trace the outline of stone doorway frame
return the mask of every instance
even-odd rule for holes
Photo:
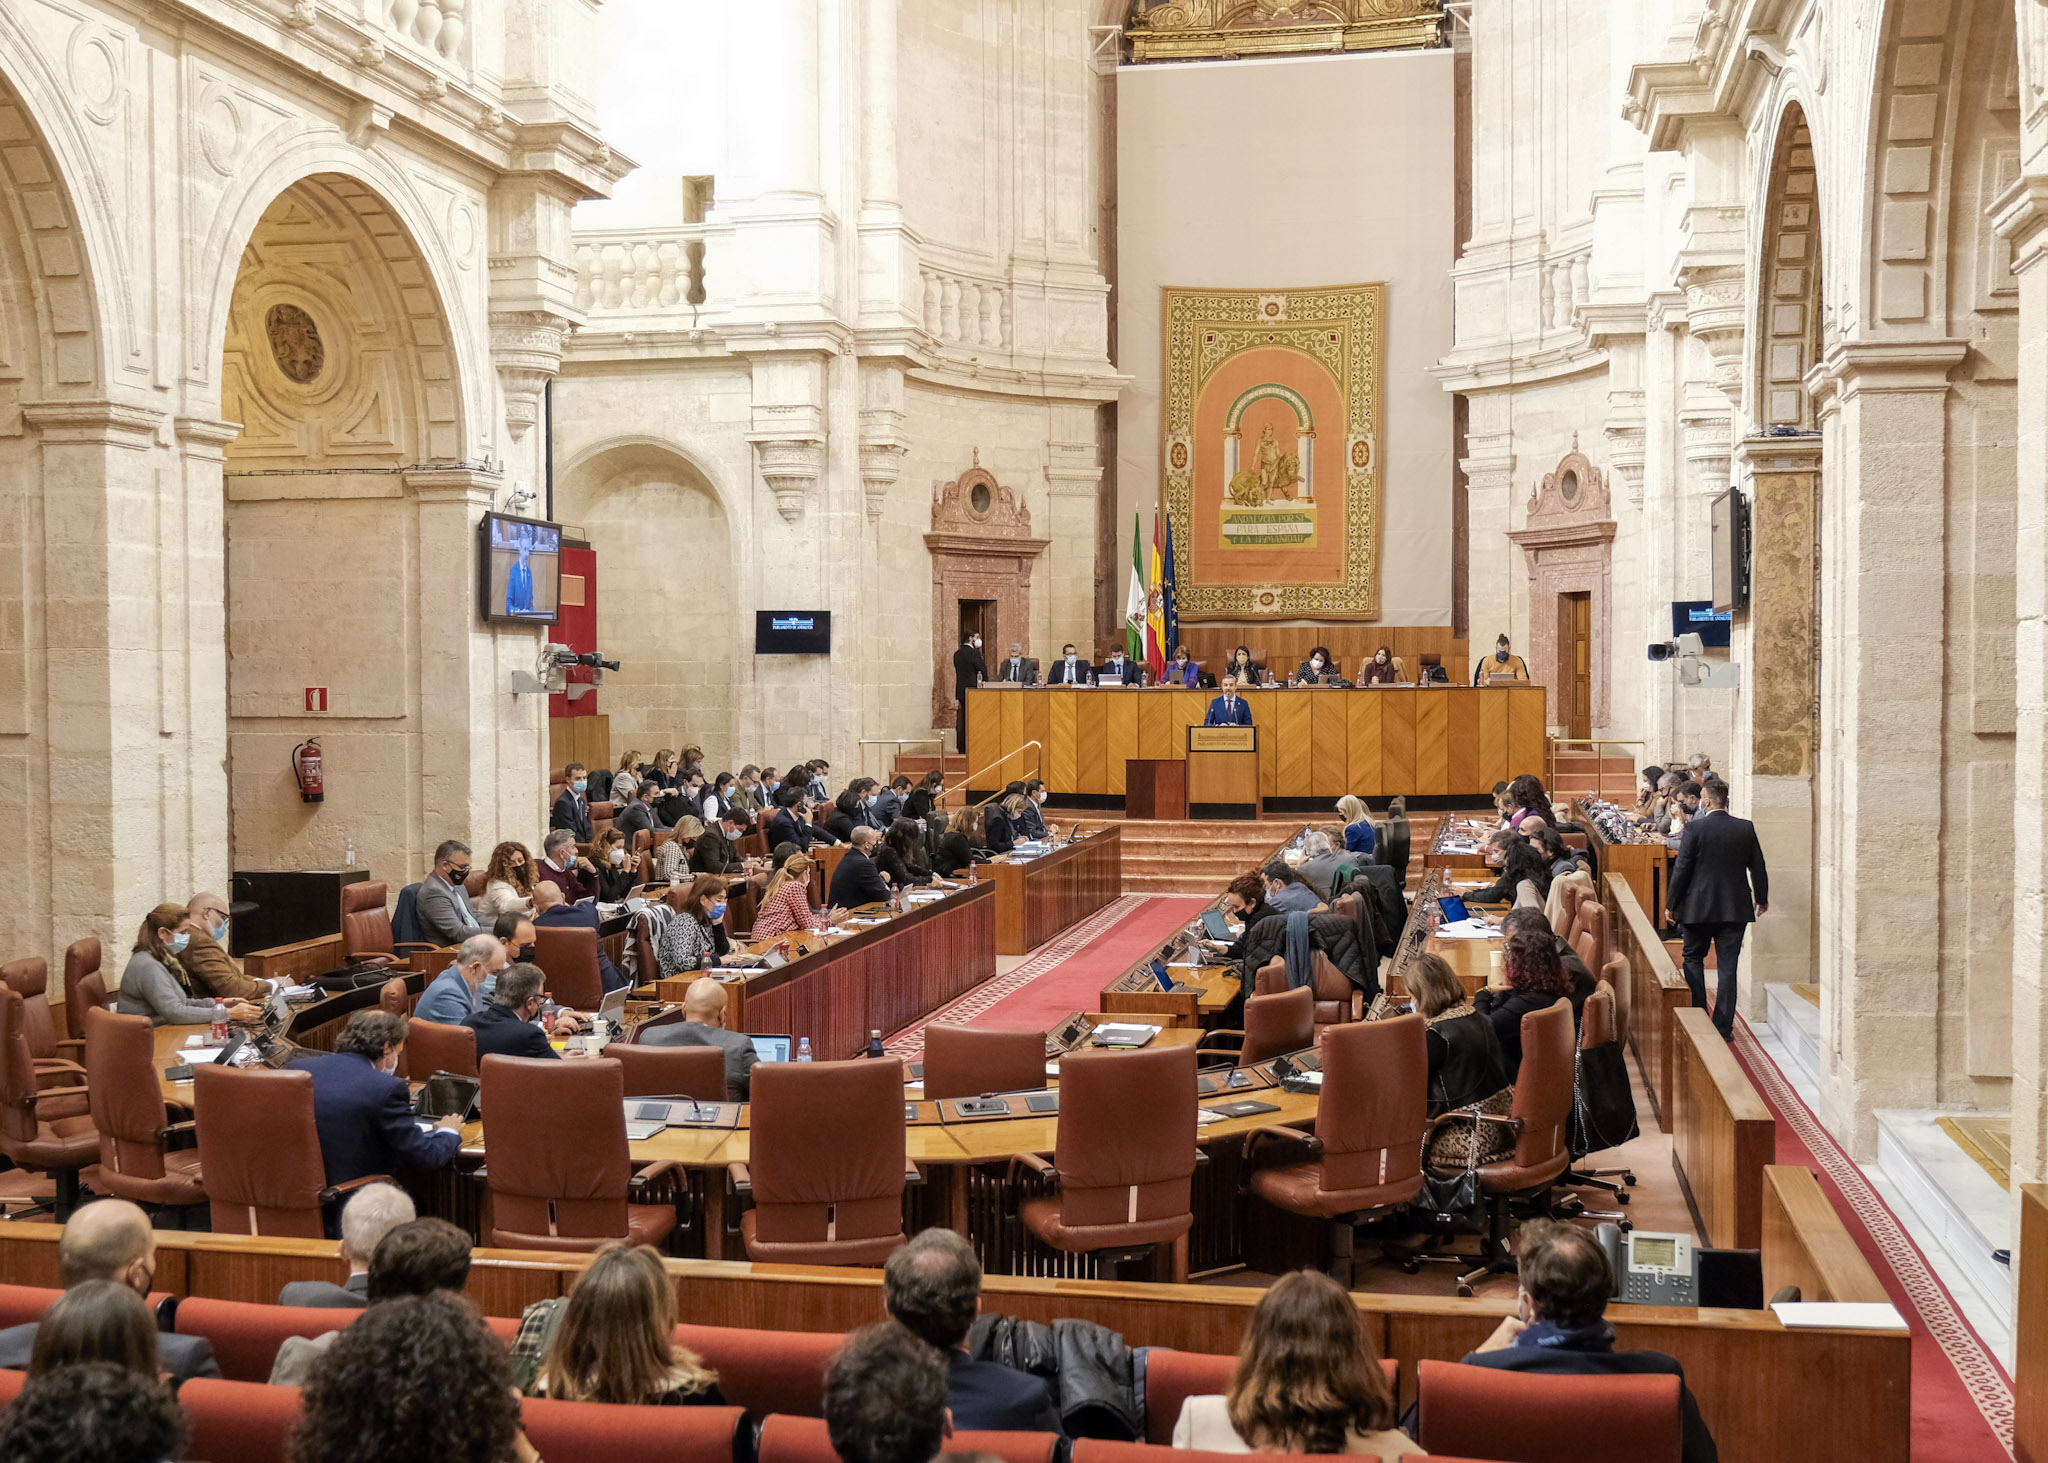
[[[1592,675],[1590,724],[1595,735],[1610,726],[1611,598],[1611,559],[1616,527],[1605,477],[1580,450],[1576,433],[1571,450],[1541,481],[1529,500],[1524,527],[1508,535],[1524,552],[1529,581],[1530,644],[1527,658],[1532,676],[1546,688],[1546,724],[1552,735],[1568,735],[1559,729],[1561,687],[1568,670],[1558,632],[1560,607],[1564,594],[1591,594]]]
[[[1034,562],[1051,541],[1031,536],[1031,515],[1014,490],[1001,485],[992,473],[980,465],[977,448],[971,467],[952,482],[935,483],[931,531],[923,535],[932,559],[933,728],[953,728],[959,708],[954,696],[952,663],[961,601],[994,600],[997,623],[1010,638],[1029,641],[1031,576]],[[1003,647],[984,647],[985,659],[990,649],[1000,656]]]

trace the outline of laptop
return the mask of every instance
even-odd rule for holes
[[[596,1014],[600,1029],[611,1040],[622,1040],[627,1031],[626,1011],[628,988],[622,987],[604,994]]]
[[[1449,924],[1469,919],[1469,909],[1462,898],[1452,895],[1445,895],[1438,898],[1437,903],[1444,919]]]
[[[415,1094],[413,1106],[416,1118],[430,1124],[450,1115],[468,1122],[476,1116],[480,1091],[480,1080],[443,1071],[435,1071]]]
[[[752,1044],[758,1061],[769,1062],[786,1062],[792,1059],[794,1041],[790,1034],[761,1034],[745,1033]]]

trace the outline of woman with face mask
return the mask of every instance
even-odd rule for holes
[[[1311,650],[1306,660],[1298,667],[1294,680],[1296,686],[1321,684],[1326,675],[1333,678],[1336,674],[1328,648],[1318,645]]]
[[[641,883],[640,864],[630,851],[627,839],[615,826],[600,834],[592,847],[591,859],[596,868],[596,879],[599,900],[609,903],[622,902],[630,891]]]
[[[212,1022],[215,1002],[211,996],[195,991],[178,958],[190,944],[191,935],[184,927],[189,916],[186,906],[166,903],[155,907],[142,921],[130,959],[123,972],[116,1009],[121,1014],[148,1016],[154,1025],[200,1025]],[[230,1020],[253,1021],[260,1016],[261,1008],[241,999],[225,1002]]]
[[[1254,664],[1247,646],[1239,645],[1233,652],[1229,668],[1227,674],[1234,676],[1241,688],[1258,686],[1262,680],[1261,673]]]
[[[712,875],[698,875],[684,888],[671,890],[665,899],[677,913],[661,927],[656,950],[657,963],[663,978],[717,964],[731,949],[722,927],[727,901],[725,879]]]
[[[1394,663],[1389,648],[1383,645],[1377,648],[1373,657],[1359,678],[1359,685],[1399,684],[1400,674]]]

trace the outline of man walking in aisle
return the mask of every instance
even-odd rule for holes
[[[1768,873],[1753,824],[1727,813],[1728,787],[1717,779],[1708,781],[1701,792],[1700,813],[1685,825],[1667,889],[1667,909],[1683,932],[1682,967],[1696,1008],[1707,1007],[1703,960],[1711,942],[1717,962],[1717,989],[1712,1008],[1712,1021],[1724,1040],[1732,1040],[1737,988],[1737,967],[1748,924],[1768,911]]]

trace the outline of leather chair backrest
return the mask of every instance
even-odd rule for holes
[[[0,980],[24,998],[24,1028],[32,1058],[47,1059],[57,1055],[54,1019],[47,996],[48,962],[38,957],[29,957],[0,965]]]
[[[114,999],[106,990],[102,973],[95,969],[82,974],[72,994],[71,1012],[79,1013],[96,1006],[103,1009],[113,1009]],[[73,1014],[72,1020],[80,1020],[79,1015]]]
[[[165,1122],[163,1091],[154,1061],[154,1028],[148,1017],[116,1014],[102,1009],[88,1009],[84,1016],[84,1057],[92,1118],[99,1135],[101,1164],[121,1175],[139,1179],[157,1179],[165,1176],[160,1134]]]
[[[724,1049],[714,1046],[672,1046],[611,1043],[605,1048],[606,1056],[622,1063],[625,1098],[674,1095],[712,1102],[726,1101],[727,1085]]]
[[[975,1096],[984,1093],[1030,1090],[1045,1086],[1045,1032],[1022,1028],[971,1027],[946,1023],[931,1023],[924,1030],[924,1096],[933,1101]]]
[[[1411,855],[1412,831],[1411,825],[1404,812],[1391,811],[1387,823],[1384,841],[1380,849],[1380,862],[1405,878]]]
[[[0,980],[26,997],[46,996],[48,968],[46,960],[36,957],[28,957],[0,965]]]
[[[387,896],[386,885],[380,882],[361,881],[341,886],[341,928],[345,956],[350,957],[369,954],[391,954],[394,950],[393,927],[386,909]]]
[[[1678,1463],[1682,1456],[1681,1381],[1676,1374],[1585,1376],[1517,1372],[1424,1359],[1419,1364],[1419,1421],[1432,1455],[1584,1460],[1588,1463]],[[1531,1451],[1533,1439],[1556,1440],[1557,1445]]]
[[[1428,1061],[1423,1017],[1410,1015],[1381,1021],[1350,1023],[1326,1030],[1321,1047],[1325,1086],[1318,1106],[1316,1134],[1323,1144],[1322,1185],[1327,1190],[1367,1188],[1401,1181],[1420,1172],[1421,1140],[1427,1124]]]
[[[1269,662],[1269,652],[1265,649],[1256,649],[1249,652],[1252,665],[1262,672],[1268,668]]]
[[[727,908],[722,924],[730,937],[738,937],[751,929],[758,913],[759,901],[757,889],[751,882],[736,882],[728,887]]]
[[[1605,962],[1607,921],[1605,904],[1599,900],[1583,899],[1578,906],[1574,942],[1590,971],[1597,972]],[[1578,937],[1582,934],[1589,939],[1592,953],[1588,954],[1584,947],[1578,947]]]
[[[408,1070],[416,1080],[424,1080],[438,1070],[469,1077],[478,1077],[475,1031],[467,1026],[446,1024],[411,1017],[408,1024],[408,1037],[404,1052]]]
[[[1196,1160],[1197,1057],[1193,1045],[1124,1052],[1080,1052],[1062,1057],[1060,1078],[1061,1118],[1057,1132],[1055,1161],[1060,1177],[1062,1222],[1068,1226],[1111,1225],[1172,1218],[1191,1212],[1191,1179]]]
[[[845,1339],[840,1333],[791,1332],[739,1327],[678,1324],[673,1331],[675,1344],[693,1352],[718,1374],[720,1390],[729,1402],[742,1407],[757,1419],[777,1414],[793,1417],[821,1417],[824,1376],[831,1359]]]
[[[1609,957],[1595,973],[1597,980],[1617,993],[1617,1000],[1627,988],[1632,978],[1632,967],[1626,955],[1617,954]]]
[[[1311,987],[1316,1000],[1322,1002],[1343,1002],[1348,1012],[1351,994],[1357,989],[1339,967],[1321,949],[1311,951]]]
[[[770,1242],[809,1243],[883,1238],[901,1233],[906,1146],[903,1094],[904,1071],[900,1060],[757,1064],[751,1073],[750,1158],[757,1238]]]
[[[494,1208],[494,1229],[527,1235],[581,1238],[625,1237],[628,1230],[627,1199],[631,1169],[625,1133],[623,1069],[618,1061],[606,1059],[567,1061],[492,1055],[481,1060],[482,1104],[486,1117],[486,1164]],[[574,1133],[574,1142],[563,1142],[563,1135]]]
[[[1572,944],[1574,950],[1590,972],[1599,968],[1600,962],[1597,957],[1596,943],[1590,931],[1581,930],[1574,938]]]
[[[817,1417],[779,1415],[768,1418],[761,1431],[757,1451],[758,1463],[839,1463],[825,1420]],[[1050,1463],[1061,1443],[1057,1435],[1044,1432],[959,1430],[948,1435],[945,1446],[949,1452],[972,1453],[993,1458],[999,1463]]]
[[[190,1436],[185,1456],[208,1459],[218,1463],[265,1463],[288,1456],[291,1431],[297,1426],[302,1408],[299,1388],[266,1386],[263,1379],[241,1381],[198,1376],[179,1387],[179,1404],[189,1420]],[[344,1317],[353,1317],[358,1312],[342,1311]]]
[[[25,1143],[37,1138],[39,1127],[34,1108],[38,1084],[26,1029],[25,1003],[19,991],[0,984],[0,1140]]]
[[[660,976],[659,963],[651,935],[653,920],[652,914],[644,910],[631,918],[628,937],[633,950],[636,976],[639,983],[649,982]]]
[[[751,1454],[752,1431],[739,1407],[629,1405],[531,1398],[520,1402],[520,1426],[539,1455],[556,1463],[721,1463]],[[747,1446],[738,1448],[743,1428]]]
[[[1612,990],[1602,985],[1588,997],[1582,1010],[1579,1048],[1586,1050],[1609,1044],[1618,1039]]]
[[[1254,994],[1260,996],[1280,994],[1288,991],[1285,958],[1276,956],[1259,967],[1254,976]]]
[[[204,1063],[195,1069],[194,1102],[200,1159],[211,1212],[211,1227],[217,1233],[324,1238],[321,1201],[325,1180],[315,1120],[312,1075],[304,1070],[234,1069]]]
[[[1568,1000],[1560,996],[1549,1008],[1526,1014],[1521,1021],[1523,1060],[1516,1077],[1511,1115],[1523,1121],[1513,1161],[1520,1167],[1536,1167],[1566,1152],[1569,1121],[1574,1101],[1576,1069],[1574,1017]]]
[[[1311,1045],[1314,1038],[1314,994],[1307,986],[1292,991],[1248,997],[1244,1010],[1244,1041],[1238,1057],[1238,1066],[1252,1065],[1279,1055],[1303,1049]]]
[[[102,959],[101,942],[94,936],[73,942],[67,947],[64,960],[64,990],[67,1033],[73,1036],[82,1035],[82,1009],[77,994],[78,985],[85,975],[100,971]]]
[[[415,1003],[404,976],[394,976],[383,983],[379,990],[379,1006],[384,1012],[401,1016],[409,1016]]]
[[[737,851],[743,857],[767,858],[773,851],[769,848],[765,827],[757,827],[755,830],[742,834],[737,841]]]
[[[484,866],[475,864],[464,882],[464,888],[467,895],[473,902],[481,897],[487,885],[487,872]]]
[[[532,959],[548,977],[548,991],[557,1002],[577,1010],[589,1011],[597,1008],[604,994],[598,961],[599,944],[597,931],[588,928],[540,925],[536,929],[536,939]]]
[[[1568,879],[1556,881],[1561,903],[1561,928],[1568,931],[1574,928],[1578,909],[1586,896],[1585,890],[1575,881]]]

